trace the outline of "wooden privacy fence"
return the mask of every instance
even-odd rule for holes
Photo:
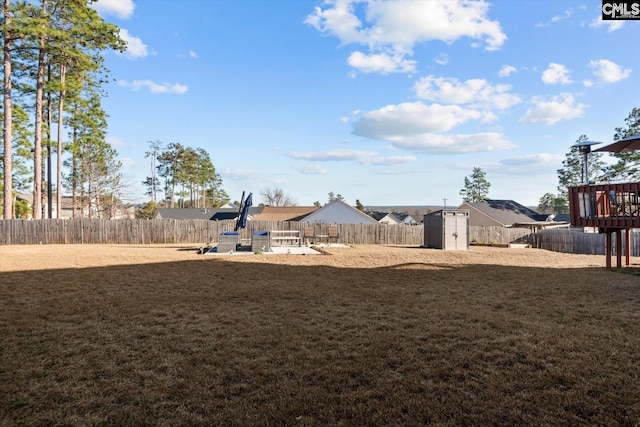
[[[206,244],[217,243],[220,233],[234,230],[235,221],[185,220],[162,219],[148,220],[129,219],[109,220],[90,218],[72,219],[14,220],[0,220],[0,244],[156,244],[175,243]],[[423,241],[423,227],[419,225],[355,224],[333,224],[338,228],[339,242],[350,244],[383,244],[420,246]],[[247,228],[240,230],[240,238],[249,240],[254,230],[301,230],[305,227],[313,227],[316,235],[328,234],[329,224],[319,223],[283,222],[254,220],[247,223]]]
[[[21,244],[161,244],[177,243],[208,245],[217,243],[220,233],[234,230],[235,221],[183,220],[164,219],[148,220],[127,219],[109,220],[90,218],[72,219],[16,220],[0,220],[0,245]],[[471,243],[488,244],[528,243],[537,248],[569,253],[605,255],[604,235],[596,233],[586,233],[565,229],[547,230],[531,233],[528,229],[495,227],[469,226],[469,239]],[[422,225],[354,224],[333,224],[338,228],[339,242],[349,244],[370,244],[420,246],[424,241],[424,229]],[[254,220],[248,222],[247,228],[240,230],[241,239],[250,239],[254,230],[301,230],[312,226],[316,235],[327,235],[329,223],[282,222]],[[631,256],[640,256],[640,233],[631,233]],[[626,245],[623,238],[623,250]]]
[[[597,233],[584,233],[580,231],[564,230],[544,230],[535,234],[535,238],[534,247],[559,252],[580,254],[605,255],[605,235]],[[630,242],[631,256],[640,256],[640,234],[632,231]],[[616,245],[616,234],[612,235],[612,244],[613,254],[616,255],[615,251]],[[625,254],[626,244],[623,231],[622,236],[622,254]]]
[[[532,244],[532,232],[527,228],[508,228],[496,226],[469,226],[469,241],[473,244],[506,244],[515,242]]]

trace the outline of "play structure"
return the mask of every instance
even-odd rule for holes
[[[624,241],[625,265],[630,265],[631,229],[640,227],[640,183],[592,184],[588,182],[588,155],[591,151],[591,146],[599,143],[587,141],[575,145],[583,156],[584,169],[583,174],[584,185],[568,187],[571,225],[577,227],[592,227],[605,234],[606,268],[610,269],[612,265],[613,247],[613,237],[615,233],[615,246],[616,264],[618,268],[622,267],[623,237],[624,230]],[[621,153],[640,149],[640,134],[638,134],[615,142],[611,144],[593,151]]]

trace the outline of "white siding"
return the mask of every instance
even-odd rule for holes
[[[315,222],[335,224],[374,224],[378,223],[375,219],[354,208],[343,202],[337,200],[326,205],[304,218],[304,222]]]

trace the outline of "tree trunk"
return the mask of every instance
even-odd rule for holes
[[[11,5],[11,0],[4,0],[4,11],[5,27],[3,52],[4,56],[3,65],[4,76],[3,87],[4,129],[4,164],[3,168],[4,176],[4,202],[3,219],[13,219],[13,214],[12,153],[12,105],[11,92],[12,88],[11,77],[12,72],[11,53],[12,42],[11,35],[7,29],[10,23],[11,19],[10,9]]]
[[[78,171],[78,167],[77,154],[76,150],[72,150],[72,157],[71,161],[72,167],[71,174],[72,206],[72,218],[81,217],[81,215],[77,213],[77,193]],[[77,136],[77,130],[74,126],[73,130],[72,143],[75,143]]]
[[[62,140],[63,118],[63,108],[66,91],[65,90],[65,82],[66,66],[62,63],[60,70],[60,82],[62,88],[59,95],[58,112],[57,141],[57,161],[56,194],[56,218],[61,218],[62,200]]]
[[[35,114],[34,129],[34,180],[33,203],[33,219],[42,219],[42,133],[43,111],[43,96],[44,82],[45,60],[45,34],[40,35],[40,43],[38,57],[38,63],[36,85]],[[42,0],[42,9],[46,11],[47,0]]]
[[[52,114],[52,108],[51,91],[47,89],[46,102],[46,113],[47,133],[46,146],[47,150],[46,165],[46,187],[47,203],[46,218],[52,218],[53,210],[53,200],[52,193],[53,189],[52,184],[52,149],[51,142]],[[51,82],[51,65],[48,63],[47,70],[47,82]]]

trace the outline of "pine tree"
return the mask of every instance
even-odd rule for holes
[[[3,179],[3,219],[9,219],[13,218],[13,183],[12,178],[13,174],[12,169],[13,165],[12,146],[13,142],[12,129],[12,67],[11,57],[13,42],[13,32],[11,31],[12,17],[11,0],[4,0],[3,6],[3,70],[4,74],[3,79],[3,90],[4,132]]]
[[[615,182],[628,181],[635,181],[640,180],[640,151],[632,151],[624,153],[616,153],[612,155],[618,160],[614,165],[609,166],[606,171],[607,176],[610,180]],[[640,134],[640,108],[633,108],[625,121],[626,127],[619,127],[615,129],[614,138],[615,141]]]
[[[480,167],[474,167],[471,176],[464,178],[464,187],[460,192],[464,202],[481,202],[487,198],[489,189],[491,185],[487,180],[485,172]]]

